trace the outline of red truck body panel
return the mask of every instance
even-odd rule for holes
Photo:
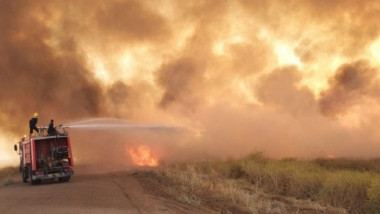
[[[28,175],[32,181],[39,180],[55,178],[65,178],[69,179],[72,174],[74,173],[73,169],[74,163],[71,146],[70,137],[67,135],[56,135],[54,136],[43,136],[26,138],[22,138],[19,143],[20,153],[20,170],[24,176]]]
[[[73,156],[71,144],[71,141],[69,137],[67,140],[69,151],[72,158]],[[75,159],[71,158],[71,166],[74,166],[74,160]]]
[[[23,158],[23,162],[26,166],[26,164],[30,164],[32,163],[31,146],[31,141],[32,140],[28,139],[22,142],[24,143],[21,144],[23,151],[22,149],[23,155],[21,157]]]
[[[31,157],[32,166],[32,170],[36,170],[36,161],[34,160],[36,160],[35,156],[36,158],[36,153],[35,142],[32,138],[31,141],[31,145],[30,143],[31,151],[32,151],[31,154],[32,154]]]

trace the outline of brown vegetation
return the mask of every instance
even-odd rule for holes
[[[17,167],[3,167],[5,168],[0,168],[0,186],[5,186],[14,183],[14,178],[19,172],[19,168]]]
[[[274,160],[265,158],[260,154],[253,154],[245,158],[234,161],[205,161],[168,164],[157,169],[156,176],[168,183],[167,192],[184,202],[197,206],[206,206],[213,201],[221,201],[219,208],[223,210],[239,209],[244,213],[376,213],[380,213],[380,177],[375,166],[376,160],[359,160],[337,159],[324,160],[320,159],[311,161],[291,159]]]

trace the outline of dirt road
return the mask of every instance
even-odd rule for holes
[[[70,181],[66,183],[48,183],[32,186],[28,184],[22,183],[21,179],[16,179],[14,183],[6,186],[0,187],[0,213],[76,213],[129,213],[133,214],[158,213],[172,214],[177,213],[202,213],[202,211],[187,206],[175,201],[147,191],[139,181],[138,176],[134,176],[129,172],[119,172],[98,175],[80,174],[74,175]]]

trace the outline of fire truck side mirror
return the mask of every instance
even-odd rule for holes
[[[17,145],[15,143],[14,148],[14,150],[17,151]]]

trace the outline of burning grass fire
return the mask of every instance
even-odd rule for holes
[[[147,146],[139,146],[136,148],[132,148],[132,147],[127,149],[127,155],[129,155],[134,163],[135,164],[139,166],[158,166],[158,162],[157,158],[155,158],[151,151],[151,149]]]
[[[380,0],[336,0],[325,1],[315,0],[264,1],[260,0],[243,0],[233,1],[203,0],[184,1],[174,0],[135,0],[83,1],[0,0],[0,164],[18,164],[11,146],[28,131],[28,121],[33,112],[39,112],[38,126],[46,126],[52,118],[62,124],[72,121],[93,118],[71,124],[73,144],[74,153],[83,165],[92,164],[118,165],[130,158],[137,166],[157,166],[159,161],[193,160],[214,158],[222,160],[242,158],[253,151],[261,151],[267,156],[277,159],[290,157],[305,160],[327,157],[333,162],[341,157],[370,159],[380,157],[380,23]],[[369,191],[378,194],[379,181],[371,183],[366,181],[368,174],[357,174]],[[165,124],[175,124],[190,131]],[[243,171],[253,174],[254,168]],[[297,179],[303,181],[303,171]],[[105,152],[111,157],[103,160]],[[154,147],[145,146],[154,141]],[[380,204],[376,195],[374,204]],[[113,118],[123,118],[116,122]],[[158,147],[161,153],[155,153]]]
[[[380,157],[380,136],[376,127],[380,126],[379,51],[380,38],[379,1],[371,0],[363,2],[353,0],[320,2],[316,0],[296,1],[214,1],[195,0],[182,5],[181,1],[111,0],[105,4],[100,1],[80,1],[60,2],[3,0],[0,4],[0,25],[5,27],[1,29],[0,71],[0,135],[16,137],[24,135],[27,131],[27,120],[32,112],[40,112],[39,124],[45,123],[52,118],[63,123],[73,120],[95,117],[117,117],[144,123],[165,122],[182,125],[200,131],[198,136],[177,139],[184,154],[193,153],[212,154],[219,157],[240,157],[256,149],[274,157],[289,157],[314,158],[334,154],[338,157]],[[175,156],[179,148],[173,146],[168,153]],[[78,124],[76,128],[82,128],[84,124]]]

